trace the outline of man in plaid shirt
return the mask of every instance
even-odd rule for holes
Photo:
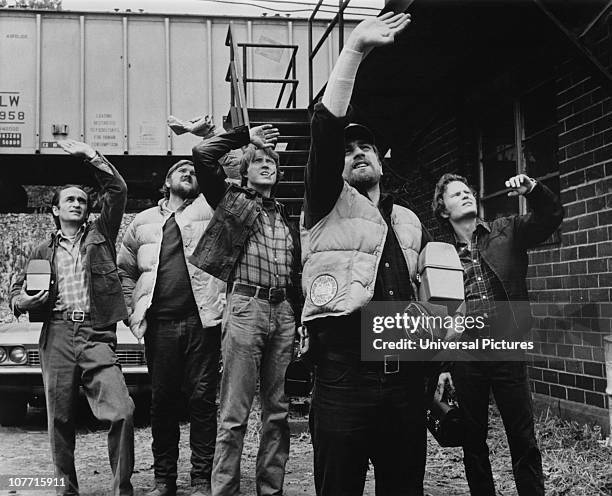
[[[467,316],[484,318],[485,328],[465,330],[465,339],[493,338],[500,341],[525,339],[531,328],[531,314],[525,278],[528,260],[526,251],[547,239],[559,226],[563,218],[563,210],[557,197],[542,183],[522,174],[509,178],[505,183],[509,196],[524,196],[530,209],[527,214],[502,217],[488,223],[479,218],[475,194],[465,178],[448,172],[442,176],[436,185],[432,207],[435,215],[452,235],[464,270],[465,304]],[[456,387],[458,400],[465,417],[465,442],[463,446],[466,477],[473,496],[496,495],[487,444],[489,394],[492,390],[503,420],[513,461],[512,465],[517,491],[520,496],[544,496],[544,483],[541,456],[534,433],[533,410],[525,358],[521,351],[487,356],[474,357],[471,361],[458,361],[450,365],[451,373],[445,372],[439,376],[439,387],[448,381]],[[459,339],[462,335],[450,329],[446,339]]]
[[[114,496],[128,496],[134,494],[130,480],[134,463],[133,422],[134,404],[130,397],[114,349],[116,345],[116,323],[128,317],[115,260],[115,243],[127,200],[127,186],[118,172],[106,159],[87,144],[71,140],[58,142],[66,152],[85,161],[91,167],[100,186],[101,214],[92,222],[87,221],[91,208],[87,193],[79,187],[69,185],[58,189],[52,200],[52,210],[57,233],[34,249],[29,259],[47,259],[52,267],[50,287],[33,295],[28,294],[24,273],[20,274],[11,289],[11,303],[16,316],[26,312],[41,314],[45,317],[39,342],[48,418],[48,428],[56,478],[64,480],[57,493],[75,495],[79,492],[74,460],[76,418],[75,413],[79,386],[83,387],[92,411],[98,419],[110,422],[108,445],[110,464],[113,475],[112,492]]]
[[[192,150],[201,191],[216,212],[189,261],[195,265],[228,283],[228,299],[223,321],[222,354],[224,367],[221,385],[220,416],[212,478],[212,489],[215,496],[239,494],[240,484],[240,461],[249,413],[259,378],[262,410],[262,432],[256,467],[257,493],[263,495],[282,494],[285,468],[289,450],[288,401],[284,393],[285,374],[292,357],[298,297],[291,291],[299,286],[299,236],[291,229],[282,206],[273,198],[272,191],[279,179],[279,158],[272,148],[279,134],[270,124],[249,129],[244,126],[202,142]],[[240,165],[241,185],[227,184],[225,172],[219,163],[220,158],[231,150],[246,146]]]

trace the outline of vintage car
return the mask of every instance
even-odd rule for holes
[[[38,344],[42,323],[30,323],[26,320],[0,325],[0,425],[19,425],[25,418],[28,404],[35,406],[45,406],[44,394]],[[146,404],[150,393],[150,381],[147,370],[144,349],[144,344],[139,343],[130,331],[122,322],[117,327],[117,347],[116,351],[130,393],[137,402],[137,410],[139,404]]]
[[[20,425],[24,421],[28,406],[44,407],[45,403],[38,344],[42,323],[29,323],[25,320],[7,324],[0,324],[0,426]],[[130,394],[135,399],[137,421],[146,422],[150,401],[150,379],[147,371],[144,344],[139,343],[127,327],[121,322],[117,326],[117,347],[116,351]],[[302,361],[294,361],[289,367],[286,377],[286,392],[289,396],[302,398],[308,396],[311,386],[311,369]]]

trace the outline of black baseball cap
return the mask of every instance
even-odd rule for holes
[[[375,139],[374,135],[370,129],[363,125],[355,123],[349,123],[344,129],[344,139],[346,143],[357,140],[362,140],[368,144],[375,145]]]

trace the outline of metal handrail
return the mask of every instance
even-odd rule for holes
[[[244,43],[236,43],[232,31],[233,22],[229,22],[225,45],[230,47],[230,61],[225,80],[231,83],[231,98],[232,114],[236,117],[238,125],[249,124],[247,99],[246,95],[247,83],[271,83],[282,84],[275,107],[279,109],[287,84],[293,85],[285,108],[296,107],[297,103],[296,92],[299,81],[296,76],[296,56],[299,45],[288,44]],[[247,48],[263,48],[290,49],[292,52],[284,78],[253,78],[247,76]],[[240,60],[239,52],[242,47],[242,60]]]
[[[286,49],[292,50],[292,52],[284,78],[244,78],[245,92],[246,90],[246,84],[250,82],[259,83],[283,83],[276,103],[275,108],[280,108],[280,104],[287,84],[291,84],[293,88],[286,106],[286,108],[296,108],[296,92],[299,81],[296,77],[296,56],[299,45],[291,44],[280,44],[258,43],[249,42],[247,43],[239,43],[236,45],[243,48],[243,73],[247,75],[247,48],[263,48]],[[289,78],[290,73],[292,77]]]
[[[238,113],[236,116],[238,120],[238,125],[249,125],[249,121],[247,107],[247,102],[244,90],[243,75],[240,70],[240,64],[238,48],[234,39],[232,32],[232,22],[230,22],[228,28],[225,45],[230,47],[230,62],[226,78],[231,84],[231,105],[237,109]]]
[[[312,106],[314,93],[313,84],[313,62],[314,58],[321,48],[337,24],[339,25],[340,36],[339,41],[339,53],[341,52],[344,42],[344,12],[349,4],[350,0],[339,0],[339,11],[330,22],[324,33],[313,50],[313,22],[324,0],[319,0],[308,20],[308,48],[309,46],[308,63],[309,91],[309,106]]]

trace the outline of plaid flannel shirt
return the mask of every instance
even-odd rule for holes
[[[57,283],[58,285],[58,295],[55,306],[54,311],[78,310],[89,312],[90,308],[87,275],[85,270],[83,270],[81,253],[80,248],[85,228],[85,224],[83,224],[77,234],[73,242],[69,239],[59,230],[56,239],[57,247],[55,257]]]
[[[254,226],[254,232],[249,236],[242,255],[237,263],[234,274],[234,281],[247,284],[270,288],[272,287],[287,288],[291,283],[290,274],[291,276],[293,240],[289,228],[285,223],[280,211],[273,200],[264,199],[264,207]]]
[[[496,316],[496,310],[495,299],[503,296],[503,289],[500,282],[492,270],[483,259],[478,249],[478,235],[481,230],[489,230],[488,226],[479,219],[470,244],[456,240],[456,249],[464,270],[464,279],[466,310],[466,315],[474,316],[481,315],[489,320]]]

